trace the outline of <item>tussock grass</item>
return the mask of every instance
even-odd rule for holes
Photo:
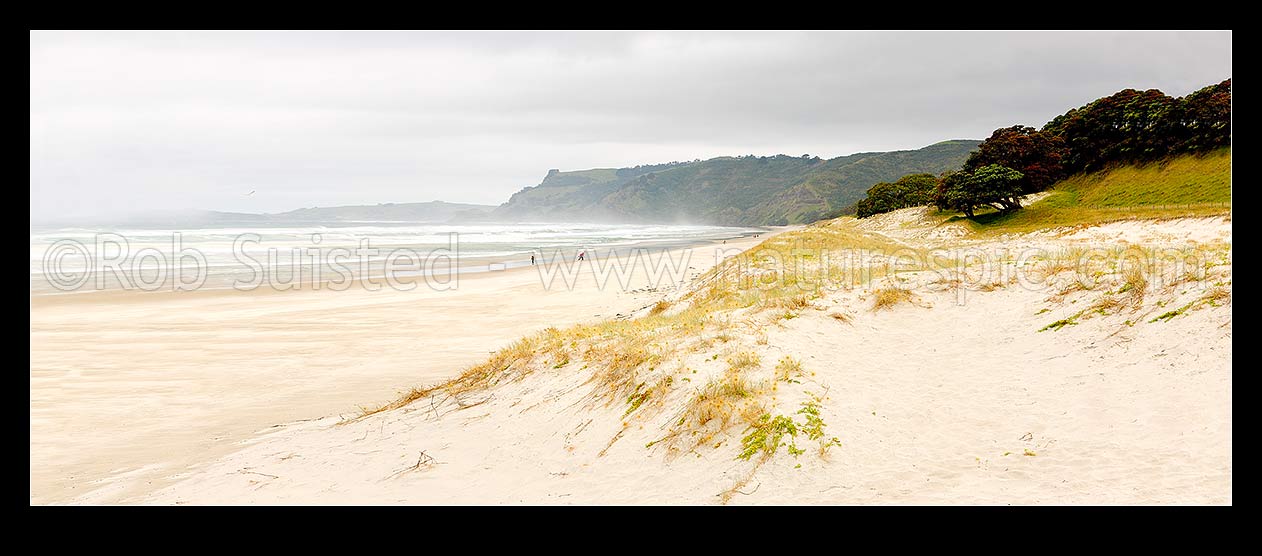
[[[888,287],[874,290],[874,303],[872,308],[873,312],[892,308],[900,303],[912,301],[913,295],[910,290],[905,289],[895,286]]]
[[[1133,307],[1138,307],[1142,306],[1149,282],[1143,268],[1139,265],[1127,265],[1122,272],[1122,277],[1123,283],[1118,292],[1126,295],[1125,299],[1127,304]]]
[[[723,377],[709,382],[695,393],[686,403],[682,412],[666,439],[673,448],[691,450],[711,442],[714,437],[727,431],[739,423],[753,424],[765,411],[765,404],[762,399],[767,386],[740,373],[726,372]]]
[[[457,378],[441,386],[442,390],[453,396],[458,396],[472,391],[485,389],[503,380],[513,377],[513,371],[517,371],[517,377],[524,376],[533,370],[529,364],[536,357],[536,349],[540,344],[540,336],[534,336],[522,339],[495,353],[488,361],[470,368]]]
[[[647,336],[633,333],[617,337],[610,341],[592,344],[583,352],[583,358],[592,370],[590,381],[593,385],[593,396],[610,400],[621,399],[633,394],[646,377],[664,358],[663,348],[651,342]]]
[[[755,352],[740,352],[733,356],[727,359],[729,372],[736,373],[742,373],[759,368],[761,364],[761,359]]]
[[[473,391],[482,390],[506,380],[522,377],[534,370],[530,364],[538,355],[546,354],[553,344],[545,344],[543,340],[559,332],[552,328],[540,334],[523,338],[496,352],[485,362],[471,367],[455,378],[435,386],[411,389],[395,400],[379,406],[361,408],[359,419],[381,412],[404,407],[418,400],[440,392],[456,398]],[[546,349],[537,351],[541,346]]]
[[[1124,306],[1123,302],[1112,296],[1107,295],[1098,299],[1087,308],[1087,313],[1097,313],[1103,315],[1107,315],[1118,310]]]
[[[427,397],[439,388],[437,387],[431,387],[425,388],[417,387],[413,387],[396,399],[390,402],[376,406],[360,406],[360,414],[357,419],[369,416],[384,411],[388,411],[406,406],[417,400]]]
[[[1086,251],[1081,248],[1066,248],[1053,253],[1041,264],[1041,270],[1045,276],[1053,276],[1063,272],[1076,270]]]
[[[1202,296],[1201,301],[1210,303],[1216,305],[1222,303],[1230,302],[1231,298],[1231,290],[1222,286],[1213,286]]]
[[[671,302],[663,300],[654,304],[648,313],[649,316],[653,316],[658,315],[663,313],[671,307]]]

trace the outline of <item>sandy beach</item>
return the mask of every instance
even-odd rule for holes
[[[717,314],[685,336],[659,330],[640,339],[648,353],[671,356],[608,376],[598,369],[640,350],[626,342],[611,363],[602,362],[602,343],[650,319],[642,308],[627,328],[577,328],[548,349],[546,341],[518,360],[499,359],[504,379],[476,389],[453,384],[398,408],[355,419],[333,414],[312,421],[321,399],[329,406],[382,397],[366,391],[359,398],[333,370],[319,370],[322,383],[287,387],[307,405],[258,411],[278,421],[253,437],[242,422],[239,435],[199,455],[227,454],[141,489],[119,479],[74,502],[122,501],[151,504],[1226,504],[1232,503],[1231,310],[1229,290],[1182,281],[1148,284],[1135,304],[1098,309],[1119,290],[1111,286],[1081,288],[1062,272],[1048,288],[1025,288],[1010,282],[963,290],[940,280],[923,280],[902,303],[877,311],[878,286],[827,292],[786,313],[776,303]],[[1217,254],[1203,278],[1230,286],[1230,219],[1204,218],[1112,224],[1031,234],[975,243],[989,249],[1082,248],[1121,243],[1152,249],[1200,245]],[[752,458],[734,457],[755,438],[741,420],[749,408],[795,420],[798,428],[779,451],[754,451]],[[863,223],[873,233],[905,231],[916,225],[917,213],[899,212]],[[744,392],[718,400],[712,386],[738,379]],[[392,366],[406,384],[408,363],[359,362],[358,370]],[[686,289],[658,297],[686,315]],[[807,432],[806,410],[817,416],[818,438]],[[708,399],[706,413],[693,427],[698,402]],[[164,473],[182,470],[172,461]]]
[[[369,291],[357,285],[342,291],[231,290],[145,293],[111,291],[31,297],[31,377],[30,381],[31,503],[66,503],[81,499],[104,504],[128,501],[163,486],[200,464],[238,449],[257,432],[284,423],[359,413],[360,407],[388,401],[407,388],[445,380],[518,337],[544,328],[615,317],[652,303],[669,285],[653,291],[647,272],[631,274],[627,292],[612,277],[603,289],[593,272],[582,272],[572,291],[559,278],[546,290],[536,269],[526,268],[462,276],[456,290]],[[688,256],[689,276],[705,271],[720,257],[762,241],[750,238],[693,248]],[[678,262],[685,252],[679,249],[669,252]]]
[[[968,31],[392,30],[229,31],[97,29],[29,32],[29,506],[1233,506],[1233,45],[1231,30]]]

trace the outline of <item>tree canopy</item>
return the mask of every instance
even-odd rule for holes
[[[1065,147],[1063,166],[1067,173],[1098,170],[1112,163],[1154,160],[1176,154],[1202,152],[1230,144],[1231,83],[1228,79],[1179,98],[1171,97],[1155,89],[1144,91],[1127,89],[1062,114],[1044,126],[1042,132],[1061,139]]]
[[[932,203],[942,210],[958,210],[970,218],[974,217],[975,210],[982,206],[991,206],[997,210],[1005,212],[1021,208],[1020,198],[1024,193],[1022,186],[1025,176],[1019,171],[997,164],[992,164],[970,171],[964,170],[946,175],[938,184]]]
[[[914,206],[926,205],[930,203],[937,185],[937,179],[934,175],[925,173],[907,175],[892,183],[886,182],[878,183],[867,190],[867,197],[856,204],[856,215],[861,218],[877,214]]]
[[[1011,127],[998,129],[973,152],[964,165],[963,170],[972,171],[988,165],[999,164],[1017,170],[1024,175],[1021,185],[1022,190],[1027,193],[1042,191],[1065,177],[1062,160],[1065,151],[1064,142],[1060,137],[1026,126],[1017,125]]]

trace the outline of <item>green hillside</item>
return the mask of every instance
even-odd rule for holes
[[[831,160],[800,183],[751,209],[750,213],[753,219],[765,222],[784,221],[791,223],[803,223],[838,215],[849,211],[855,202],[863,198],[867,189],[876,183],[894,181],[908,174],[923,173],[938,174],[959,168],[970,152],[980,143],[972,140],[949,140],[916,150],[879,153],[863,153]]]
[[[959,167],[979,142],[971,140],[944,141],[918,150],[855,154],[827,160],[808,156],[723,157],[702,161],[652,165],[618,169],[600,169],[569,172],[551,171],[538,186],[524,188],[494,212],[494,218],[524,220],[611,220],[641,222],[681,222],[738,225],[771,225],[809,222],[845,212],[874,183],[893,180],[910,173],[939,173]]]
[[[1201,155],[1183,155],[1152,163],[1124,165],[1092,173],[1076,175],[1056,184],[1048,196],[1021,210],[1006,214],[978,214],[973,225],[978,231],[1019,232],[1051,227],[1098,223],[1137,218],[1159,218],[1221,214],[1231,212],[1231,150],[1229,146]]]
[[[1187,155],[1165,161],[1143,165],[1130,165],[1092,174],[1076,176],[1056,185],[1057,194],[1073,197],[1076,204],[1083,206],[1112,207],[1125,207],[1147,205],[1211,203],[1231,202],[1231,149],[1225,148],[1201,156]]]

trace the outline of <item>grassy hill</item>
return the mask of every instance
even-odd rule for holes
[[[495,211],[494,218],[520,220],[611,220],[641,222],[679,222],[745,225],[767,225],[804,223],[844,213],[873,184],[920,172],[938,173],[957,168],[979,143],[970,139],[941,142],[918,150],[855,154],[827,160],[807,156],[723,157],[702,161],[651,165],[619,169],[598,169],[569,172],[551,171],[539,185],[522,189]]]
[[[1231,151],[1229,147],[1201,155],[1184,155],[1162,161],[1138,165],[1127,165],[1071,177],[1055,185],[1049,195],[1021,210],[1005,215],[996,213],[978,214],[972,225],[976,231],[1021,232],[1050,227],[1097,223],[1138,218],[1159,218],[1183,216],[1197,216],[1229,213],[1231,205]]]
[[[937,174],[958,168],[969,153],[976,148],[979,142],[971,140],[948,140],[916,150],[879,153],[862,153],[829,160],[800,183],[753,208],[749,213],[757,220],[785,220],[790,223],[804,223],[849,212],[855,202],[863,198],[867,189],[882,181],[893,181],[908,174],[923,172]]]

